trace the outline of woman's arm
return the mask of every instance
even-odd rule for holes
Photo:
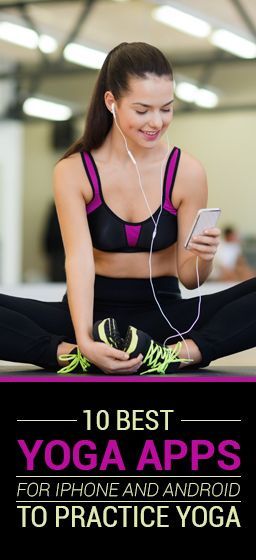
[[[180,280],[186,288],[193,289],[197,287],[196,266],[196,259],[198,256],[198,266],[200,285],[207,279],[212,269],[213,259],[219,243],[220,230],[216,228],[209,229],[207,234],[193,239],[189,246],[189,250],[184,248],[184,244],[198,210],[207,207],[208,192],[206,175],[203,167],[201,163],[187,154],[182,154],[184,160],[181,166],[179,181],[181,196],[178,211],[178,231],[177,254],[177,261],[178,275]]]
[[[86,342],[92,339],[93,311],[95,271],[92,244],[87,218],[85,206],[85,200],[80,186],[76,177],[74,158],[61,160],[57,164],[54,171],[54,193],[56,206],[65,252],[65,266],[67,282],[67,291],[69,307],[78,346],[84,346]]]
[[[96,364],[104,373],[134,373],[141,364],[142,355],[129,360],[129,355],[122,351],[102,343],[94,341],[92,337],[94,294],[95,268],[92,243],[86,213],[84,195],[77,174],[77,169],[72,157],[58,163],[55,168],[54,175],[54,190],[55,200],[61,231],[65,252],[65,265],[67,280],[67,289],[70,312],[75,332],[77,345],[82,353],[89,359],[91,363]]]

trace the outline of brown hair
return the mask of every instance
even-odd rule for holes
[[[129,77],[134,76],[145,79],[147,72],[160,76],[166,75],[173,79],[172,67],[164,55],[158,48],[143,42],[134,42],[130,43],[124,42],[114,48],[109,52],[99,73],[94,89],[87,115],[84,133],[81,138],[74,143],[63,155],[62,159],[82,150],[88,151],[99,148],[104,141],[113,123],[113,116],[107,108],[104,99],[104,95],[107,90],[111,91],[116,100],[120,99],[125,92],[129,91]]]

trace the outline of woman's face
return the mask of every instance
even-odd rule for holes
[[[131,77],[129,81],[129,90],[119,101],[115,103],[117,119],[119,125],[127,139],[132,143],[144,147],[154,147],[158,142],[161,137],[166,131],[173,117],[173,81],[167,76],[157,76],[149,73],[147,78],[139,78]]]

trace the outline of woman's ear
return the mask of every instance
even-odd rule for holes
[[[115,99],[111,91],[106,91],[104,95],[104,100],[107,108],[112,114],[112,106],[114,102],[115,104]]]

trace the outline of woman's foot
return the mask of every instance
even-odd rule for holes
[[[95,341],[102,342],[111,346],[117,349],[122,349],[124,341],[121,337],[119,332],[117,323],[114,318],[108,318],[101,320],[97,321],[93,326],[93,337]]]
[[[90,368],[91,364],[88,360],[80,351],[77,345],[67,343],[69,348],[66,347],[67,352],[63,354],[58,352],[62,352],[63,347],[58,348],[57,355],[57,359],[59,364],[63,365],[65,366],[61,368],[56,372],[60,374],[65,374],[76,373],[74,374],[86,373],[89,368]]]
[[[185,339],[186,344],[186,346],[184,342],[181,342],[181,347],[179,353],[179,358],[182,359],[189,358],[189,356],[191,360],[190,365],[195,365],[201,362],[202,360],[202,356],[200,351],[198,347],[194,341],[190,339]],[[186,367],[187,364],[184,362],[180,362],[179,367],[179,369]],[[174,350],[176,344],[172,344],[174,345],[168,345],[169,350]],[[188,353],[189,351],[189,355],[188,357]]]
[[[124,341],[123,350],[129,354],[131,359],[141,353],[143,357],[142,365],[138,372],[141,375],[153,373],[157,373],[163,375],[169,373],[175,373],[179,368],[180,362],[190,363],[192,359],[188,359],[187,356],[183,358],[180,356],[181,342],[177,342],[173,347],[164,346],[153,340],[151,336],[133,326],[129,326]]]
[[[110,345],[123,350],[129,354],[131,358],[137,357],[141,353],[143,357],[142,365],[137,372],[141,375],[148,373],[157,373],[162,374],[176,372],[179,368],[182,362],[183,367],[189,363],[195,363],[195,360],[200,361],[201,355],[196,345],[192,340],[187,341],[191,356],[188,360],[188,355],[181,342],[166,347],[156,342],[146,333],[132,326],[129,326],[124,341],[119,334],[117,323],[114,318],[108,318],[94,323],[93,332],[94,340],[103,342]]]
[[[68,363],[68,361],[64,362],[62,362],[64,361],[59,359],[59,356],[67,354],[70,354],[73,349],[77,347],[78,346],[73,343],[62,342],[58,345],[57,352],[57,360],[59,365],[67,365]]]

